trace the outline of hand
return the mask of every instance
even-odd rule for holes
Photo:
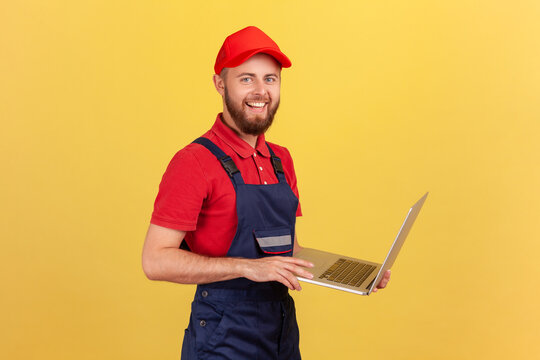
[[[313,267],[314,265],[308,261],[292,257],[273,256],[257,259],[243,259],[244,267],[242,273],[243,276],[253,281],[259,282],[276,281],[281,283],[292,290],[302,290],[298,280],[295,275],[297,275],[309,279],[313,278],[313,274],[304,269],[306,267]]]
[[[378,285],[374,288],[372,292],[376,292],[379,290],[377,289],[381,289],[385,288],[390,280],[391,272],[391,270],[387,270]]]

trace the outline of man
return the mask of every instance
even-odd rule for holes
[[[216,89],[223,99],[223,112],[219,114],[211,130],[177,153],[171,161],[163,177],[143,250],[143,268],[148,278],[187,284],[198,284],[193,303],[189,326],[185,333],[181,359],[300,359],[298,327],[296,321],[294,302],[287,290],[301,290],[296,275],[312,279],[312,274],[306,270],[314,264],[291,256],[299,247],[295,232],[295,218],[301,214],[293,162],[287,149],[265,141],[264,133],[271,125],[280,100],[281,69],[292,65],[273,40],[256,27],[247,27],[227,37],[217,56],[213,80]]]

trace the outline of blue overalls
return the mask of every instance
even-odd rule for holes
[[[181,360],[204,359],[253,360],[280,359],[295,360],[301,358],[298,345],[299,341],[299,333],[296,319],[294,302],[288,293],[287,287],[277,282],[254,282],[245,278],[239,278],[231,280],[199,285],[195,293],[189,325],[185,332]],[[258,258],[275,255],[292,256],[298,200],[286,181],[281,162],[268,145],[278,183],[266,185],[245,184],[239,171],[231,158],[207,138],[198,138],[194,142],[204,146],[216,156],[230,177],[236,192],[236,206],[238,221],[237,232],[227,253],[227,257]]]

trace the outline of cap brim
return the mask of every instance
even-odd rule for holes
[[[280,51],[277,51],[273,48],[260,48],[258,49],[253,49],[249,51],[240,54],[223,65],[223,68],[227,67],[228,68],[235,67],[240,65],[248,59],[258,53],[263,53],[272,56],[275,60],[279,62],[283,68],[289,68],[292,64],[288,57]]]

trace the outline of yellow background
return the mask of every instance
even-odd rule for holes
[[[389,288],[372,296],[362,297],[305,284],[302,292],[294,294],[301,328],[301,348],[305,359],[371,358],[376,359],[531,359],[540,357],[540,265],[540,169],[540,3],[536,1],[271,1],[47,1],[3,1],[0,6],[0,75],[1,315],[0,358],[5,359],[178,359],[194,287],[147,281],[140,266],[140,253],[160,178],[173,154],[209,128],[222,104],[211,82],[214,59],[225,36],[247,25],[257,25],[275,39],[294,64],[283,72],[282,105],[267,139],[289,147],[295,161],[304,216],[297,221],[301,244],[381,261],[410,205],[426,191],[431,193],[396,263]]]

